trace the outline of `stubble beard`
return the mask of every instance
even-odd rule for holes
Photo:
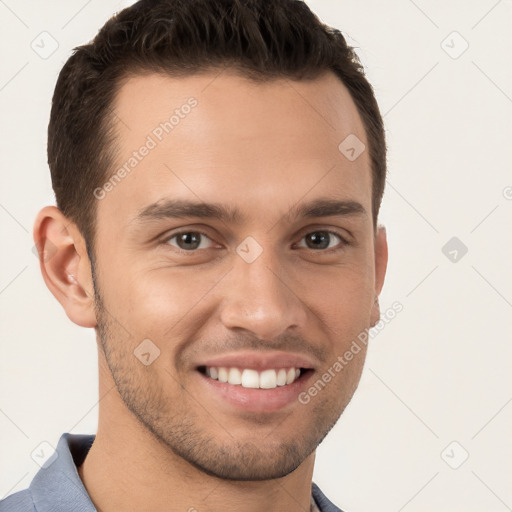
[[[149,367],[142,366],[130,349],[122,350],[127,344],[116,338],[115,324],[105,307],[96,282],[93,278],[98,340],[118,392],[126,407],[163,447],[205,473],[224,480],[243,481],[259,481],[281,478],[293,472],[319,445],[338,420],[346,404],[341,406],[338,400],[326,401],[317,400],[305,413],[311,418],[310,427],[306,432],[290,431],[286,439],[277,440],[272,437],[272,431],[258,438],[257,429],[247,429],[247,435],[242,439],[237,439],[231,434],[224,418],[216,418],[209,411],[212,407],[204,404],[196,405],[203,400],[194,399],[181,385],[176,407],[172,405],[168,397],[164,396],[163,389],[176,388],[176,379],[169,375],[168,386],[163,386],[156,373],[147,371]],[[179,401],[182,397],[206,418],[198,418],[198,414]],[[254,420],[255,426],[267,420],[262,415]],[[216,438],[211,432],[220,431],[223,440]]]

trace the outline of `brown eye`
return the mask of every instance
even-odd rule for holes
[[[326,231],[317,231],[306,234],[298,245],[300,247],[306,247],[310,249],[316,250],[329,249],[338,245],[343,241],[340,236],[332,232]]]
[[[208,248],[211,241],[207,236],[202,233],[198,232],[182,232],[172,236],[168,239],[167,243],[174,246],[186,251],[193,251],[197,249],[201,249]]]

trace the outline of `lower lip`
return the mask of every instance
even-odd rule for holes
[[[298,395],[306,388],[313,373],[312,371],[308,371],[291,384],[270,389],[262,389],[246,388],[240,385],[231,385],[208,377],[200,372],[198,373],[202,381],[209,389],[210,395],[217,397],[223,402],[230,404],[239,409],[249,412],[256,412],[260,413],[269,412],[274,412],[294,403],[298,403]]]

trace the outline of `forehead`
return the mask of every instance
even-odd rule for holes
[[[99,214],[114,215],[121,221],[128,221],[145,206],[165,198],[226,203],[242,211],[253,211],[270,216],[274,207],[277,216],[302,198],[311,199],[317,196],[359,200],[371,211],[371,177],[368,151],[364,151],[356,160],[349,159],[339,146],[346,140],[360,145],[355,150],[368,145],[363,124],[347,89],[334,74],[328,73],[317,79],[308,81],[274,80],[264,83],[254,82],[233,72],[224,71],[177,78],[155,74],[133,76],[125,81],[119,91],[114,104],[117,136],[116,159],[107,193],[98,206]]]

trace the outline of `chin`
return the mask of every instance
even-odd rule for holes
[[[303,456],[297,448],[288,446],[283,447],[280,454],[276,454],[275,449],[272,455],[254,445],[243,447],[228,453],[222,450],[213,456],[196,458],[189,457],[188,461],[203,472],[219,479],[237,481],[262,481],[282,478],[296,470],[309,454]]]

